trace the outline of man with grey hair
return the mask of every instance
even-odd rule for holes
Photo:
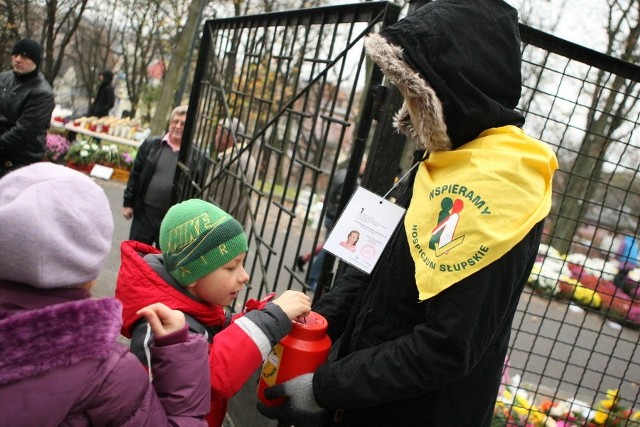
[[[126,219],[133,219],[130,231],[129,239],[138,241],[158,247],[159,243],[159,232],[162,219],[170,207],[174,177],[187,113],[187,106],[178,106],[171,112],[168,132],[163,136],[154,136],[147,139],[143,142],[139,149],[124,192],[124,199],[122,213]]]
[[[257,164],[251,153],[250,148],[244,143],[245,135],[245,127],[236,117],[220,120],[217,127],[215,140],[213,146],[215,152],[212,156],[213,166],[207,177],[205,184],[208,188],[208,193],[206,199],[222,208],[237,219],[240,223],[244,224],[248,212],[250,193],[246,183],[252,183],[255,175]]]

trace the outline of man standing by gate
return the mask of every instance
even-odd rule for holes
[[[312,309],[326,317],[333,342],[338,346],[335,356],[313,373],[306,374],[264,390],[267,398],[290,397],[278,407],[257,406],[264,415],[297,425],[322,417],[322,425],[364,426],[486,427],[490,425],[515,311],[536,256],[544,222],[551,205],[551,181],[558,163],[553,152],[543,143],[527,136],[521,128],[525,118],[516,110],[521,91],[520,46],[517,12],[502,0],[436,0],[365,40],[366,51],[404,96],[404,104],[396,118],[396,127],[417,142],[416,164],[407,187],[396,203],[408,209],[370,276],[349,267]],[[443,230],[438,239],[433,236]]]
[[[146,139],[139,148],[124,194],[122,214],[127,219],[133,219],[130,231],[129,239],[138,241],[158,247],[159,243],[159,234],[161,222],[171,205],[173,183],[187,112],[187,106],[178,106],[171,112],[168,133],[162,137],[158,136]]]

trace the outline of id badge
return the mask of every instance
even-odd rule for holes
[[[368,274],[372,271],[390,239],[392,234],[404,215],[405,209],[362,187],[358,187],[354,193],[340,216],[336,222],[324,245],[324,249],[354,267]]]

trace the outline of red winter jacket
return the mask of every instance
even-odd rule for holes
[[[173,309],[181,310],[211,329],[221,329],[215,336],[210,347],[210,365],[212,394],[211,412],[208,418],[209,426],[221,426],[226,412],[227,400],[236,394],[261,364],[273,345],[289,332],[292,323],[276,304],[270,304],[263,310],[254,310],[243,316],[234,317],[233,321],[228,323],[223,307],[195,301],[166,282],[143,258],[146,254],[160,254],[156,248],[136,241],[124,241],[121,246],[121,267],[118,275],[115,296],[123,302],[123,335],[130,337],[138,333],[145,333],[146,328],[135,327],[140,319],[135,313],[139,309],[151,303],[161,302]]]

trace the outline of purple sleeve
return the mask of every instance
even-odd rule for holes
[[[162,346],[154,346],[152,351],[153,355],[152,369],[154,378],[153,383],[156,392],[160,398],[163,407],[168,415],[184,417],[205,417],[210,410],[211,393],[209,359],[208,351],[209,345],[204,336],[197,334],[189,334],[188,341],[178,344]],[[178,425],[197,425],[181,421]]]
[[[159,347],[187,342],[189,334],[189,327],[187,323],[185,323],[184,327],[181,329],[172,333],[159,337],[154,335],[154,344]]]
[[[202,335],[190,334],[188,341],[182,343],[160,346],[154,346],[152,370],[153,374],[153,382],[148,386],[143,398],[138,404],[134,415],[128,419],[125,425],[130,426],[178,426],[185,427],[198,426],[207,427],[205,417],[210,412],[211,394],[208,355],[209,345]],[[143,369],[140,363],[133,354],[129,354],[138,366]]]

